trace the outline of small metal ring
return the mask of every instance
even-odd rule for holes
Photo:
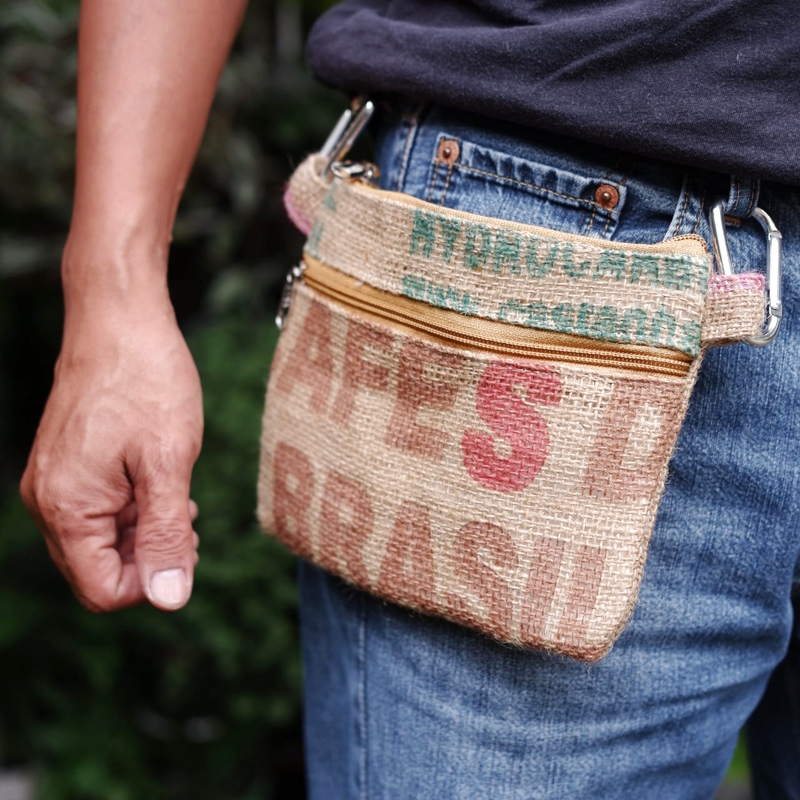
[[[377,166],[369,162],[336,161],[332,163],[330,171],[336,177],[347,180],[353,180],[372,181],[379,176],[379,171]]]
[[[374,102],[358,97],[353,103],[351,109],[347,109],[340,118],[320,151],[328,158],[322,174],[326,177],[331,176],[333,164],[342,161],[370,120],[375,110]]]

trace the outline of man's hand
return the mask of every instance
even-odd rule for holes
[[[56,369],[55,380],[22,481],[22,498],[45,536],[50,553],[83,605],[94,611],[111,611],[147,600],[166,611],[182,607],[190,596],[198,542],[191,523],[198,510],[189,499],[191,470],[200,450],[203,426],[201,388],[196,369],[167,300],[161,309],[148,308],[148,317],[81,313],[81,319],[67,319],[64,342]]]
[[[65,305],[65,332],[53,386],[21,486],[24,501],[45,535],[50,553],[85,607],[101,612],[147,600],[164,610],[184,606],[191,592],[197,542],[191,526],[196,509],[189,501],[190,476],[202,439],[202,401],[198,374],[174,318],[166,281],[168,251],[176,210],[200,142],[219,76],[246,7],[246,0],[81,0],[78,58],[77,170],[73,215],[62,267]]]

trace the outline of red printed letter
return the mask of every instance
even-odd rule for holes
[[[508,362],[494,362],[484,371],[477,388],[477,411],[483,421],[511,446],[511,454],[506,459],[495,452],[494,440],[491,435],[473,430],[465,431],[462,441],[465,467],[473,479],[484,487],[497,491],[510,492],[521,490],[531,484],[544,464],[549,448],[549,435],[545,421],[533,405],[557,405],[561,399],[561,378],[554,368],[544,365],[523,366]]]
[[[465,622],[482,622],[497,638],[508,637],[512,616],[512,599],[506,578],[497,573],[510,572],[518,568],[518,558],[512,538],[500,527],[492,523],[475,521],[465,525],[460,529],[455,543],[454,564],[469,593],[475,597],[483,608],[482,613],[476,613],[460,595],[450,595],[449,600],[462,615]]]
[[[308,458],[300,451],[280,441],[276,447],[273,465],[273,503],[276,532],[286,545],[299,555],[308,559],[312,558],[310,534],[306,516],[313,494],[314,486],[313,468]]]
[[[604,570],[607,552],[604,548],[582,545],[579,549],[571,580],[572,588],[561,618],[556,638],[564,653],[568,655],[579,655],[581,651],[596,603],[598,593]]]
[[[387,391],[389,384],[389,371],[387,367],[365,359],[365,349],[369,348],[388,355],[392,352],[393,338],[391,334],[351,320],[348,325],[346,340],[342,382],[331,415],[334,421],[346,426],[353,411],[357,389],[361,387],[383,391]]]
[[[392,596],[410,597],[417,604],[425,606],[429,605],[434,591],[433,566],[429,511],[427,507],[411,502],[405,502],[399,512],[380,572],[380,584],[383,591]]]
[[[408,341],[403,344],[400,356],[396,405],[387,429],[386,440],[388,445],[437,461],[441,460],[447,441],[447,435],[444,430],[421,424],[416,417],[420,408],[427,407],[445,411],[453,408],[459,388],[451,372],[463,368],[464,358],[459,355],[441,352],[421,343]],[[426,366],[430,369],[426,375]]]
[[[321,565],[337,573],[344,562],[352,582],[366,588],[370,586],[363,558],[363,548],[373,528],[373,510],[366,490],[361,484],[336,473],[331,473],[326,482],[323,495],[320,522],[320,559]]]
[[[309,309],[298,338],[285,364],[276,385],[277,391],[289,395],[297,383],[304,384],[312,388],[310,406],[316,413],[324,413],[329,396],[333,371],[333,361],[331,349],[331,311],[319,302],[313,302]]]
[[[584,493],[591,497],[617,502],[643,501],[651,497],[663,475],[679,428],[681,416],[682,385],[652,381],[638,381],[619,379],[615,384],[612,396],[596,435],[584,482]],[[633,442],[630,437],[638,418],[639,424]],[[637,454],[637,444],[644,451]]]
[[[541,639],[547,619],[551,611],[561,566],[566,546],[565,542],[551,537],[542,537],[535,542],[529,574],[526,597],[522,607],[521,620],[521,635],[531,647],[537,644]]]

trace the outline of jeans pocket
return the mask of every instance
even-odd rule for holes
[[[429,202],[464,211],[571,233],[610,239],[616,229],[625,202],[627,189],[623,182],[611,178],[612,171],[598,167],[596,175],[583,174],[547,163],[547,154],[542,152],[542,162],[532,160],[530,151],[522,156],[492,148],[466,139],[443,130],[436,137],[424,186],[406,188]]]

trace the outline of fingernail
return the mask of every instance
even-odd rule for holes
[[[151,599],[161,605],[175,607],[182,606],[189,598],[189,588],[184,569],[177,568],[159,571],[153,574],[150,580],[150,591]]]

